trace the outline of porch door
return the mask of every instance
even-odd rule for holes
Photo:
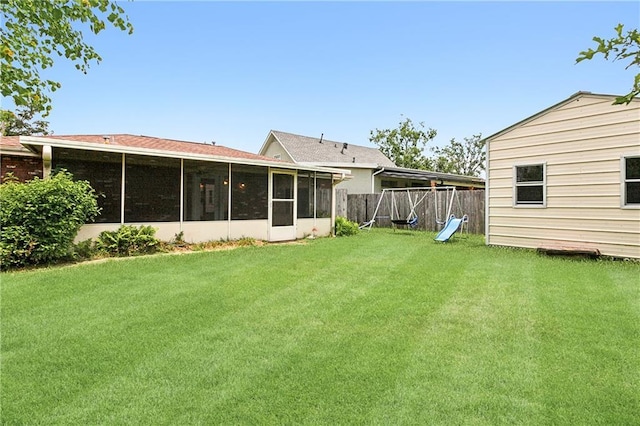
[[[270,241],[279,241],[294,240],[296,237],[296,231],[295,196],[296,192],[295,187],[296,181],[295,176],[295,172],[287,171],[272,171],[271,178],[271,212]]]

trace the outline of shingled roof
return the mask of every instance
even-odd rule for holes
[[[299,135],[295,134],[272,130],[271,133],[290,155],[295,163],[325,164],[342,164],[351,163],[355,166],[362,164],[393,167],[395,164],[385,156],[378,149],[329,140]]]
[[[0,152],[6,153],[17,153],[32,154],[28,149],[21,145],[19,140],[19,136],[6,136],[0,135]]]
[[[251,153],[230,148],[224,146],[162,138],[141,135],[121,134],[106,135],[64,135],[46,136],[52,138],[82,142],[86,142],[130,147],[135,148],[141,148],[182,153],[198,154],[236,158],[264,160],[274,161],[273,159]]]
[[[198,154],[205,155],[254,160],[275,161],[273,158],[263,156],[218,145],[212,145],[201,143],[176,140],[139,135],[123,134],[111,134],[109,135],[97,134],[91,135],[53,135],[41,136],[46,138],[87,143],[93,143],[102,145],[119,146],[133,148],[140,148],[179,153]],[[0,139],[0,149],[10,147],[14,149],[21,147],[19,140],[19,136],[5,136]]]

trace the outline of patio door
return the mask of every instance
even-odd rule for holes
[[[295,198],[296,190],[296,176],[294,171],[272,171],[271,176],[271,188],[270,241],[279,241],[294,240],[296,237],[296,202]]]

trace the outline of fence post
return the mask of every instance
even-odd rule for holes
[[[348,202],[348,189],[336,189],[336,217],[341,216],[347,218]]]

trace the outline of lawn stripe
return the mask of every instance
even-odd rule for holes
[[[144,258],[73,267],[2,275],[2,422],[40,424],[152,423],[157,424],[262,424],[266,423],[335,424],[428,424],[638,423],[640,382],[638,286],[634,283],[640,265],[617,262],[578,262],[541,257],[529,251],[485,247],[479,237],[459,238],[449,244],[435,244],[429,233],[375,230],[355,237],[317,240],[307,244],[241,248],[234,251]]]

